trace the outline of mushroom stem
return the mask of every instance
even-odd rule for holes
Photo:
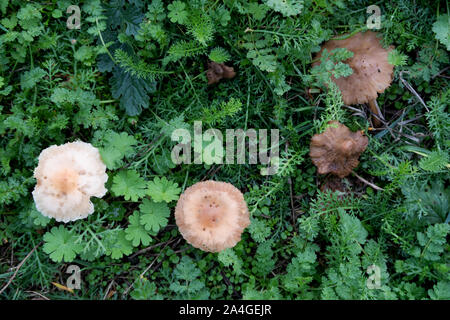
[[[375,127],[380,127],[382,123],[381,123],[380,119],[383,120],[384,120],[384,118],[378,105],[376,99],[371,99],[373,100],[369,100],[368,103],[370,109],[373,115],[372,118],[373,123]]]

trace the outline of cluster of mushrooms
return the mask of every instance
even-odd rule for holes
[[[32,194],[38,210],[44,215],[65,223],[85,218],[95,211],[90,197],[103,197],[107,191],[104,185],[108,178],[104,164],[97,149],[88,143],[78,141],[58,146],[51,146],[40,153],[38,165],[33,173],[37,183]],[[241,191],[228,182],[205,181],[197,183],[186,189],[179,199],[175,211],[175,218],[181,234],[194,247],[210,252],[217,252],[234,246],[240,241],[242,232],[250,224],[249,211]],[[346,48],[354,52],[354,56],[346,61],[354,71],[351,76],[333,80],[341,90],[345,104],[369,103],[378,122],[382,117],[376,105],[377,94],[383,92],[389,85],[392,79],[393,67],[387,60],[388,50],[383,49],[375,33],[369,31],[364,34],[359,33],[344,40],[332,40],[325,43],[318,55],[318,59],[324,49]],[[325,131],[312,137],[310,148],[310,156],[320,175],[330,173],[340,178],[347,176],[359,163],[358,158],[368,145],[368,138],[360,131],[352,132],[344,125],[336,121],[331,121]],[[211,62],[209,66],[208,77],[210,84],[218,82],[221,78],[231,78],[235,76],[233,68]]]
[[[87,143],[78,141],[57,146],[53,145],[41,152],[38,164],[34,172],[37,183],[32,194],[37,208],[43,215],[65,223],[85,218],[94,212],[94,207],[90,199],[92,196],[102,198],[107,191],[104,185],[107,180],[106,167],[101,158],[98,149]],[[240,241],[242,232],[250,223],[248,208],[241,191],[229,183],[214,181],[205,181],[197,183],[186,189],[179,199],[175,211],[176,222],[183,237],[195,247],[208,252],[216,252],[233,247]]]
[[[344,62],[349,64],[353,71],[352,76],[337,78],[332,77],[332,81],[338,86],[342,94],[344,104],[348,105],[368,103],[373,115],[373,123],[377,128],[384,119],[376,101],[377,96],[391,85],[394,66],[388,62],[388,54],[393,48],[392,46],[387,49],[383,48],[375,32],[368,31],[364,33],[358,33],[343,40],[331,40],[323,44],[322,48],[315,59],[319,61],[324,49],[331,51],[337,48],[345,48],[355,54]],[[340,178],[346,177],[358,166],[360,154],[365,150],[368,144],[368,139],[361,131],[351,132],[348,127],[336,121],[330,121],[328,128],[322,133],[313,136],[310,146],[310,157],[318,169],[318,174],[326,174],[330,173]],[[320,64],[316,62],[312,65]]]

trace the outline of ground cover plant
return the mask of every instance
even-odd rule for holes
[[[449,148],[450,144],[449,87],[450,12],[447,1],[285,0],[185,0],[42,1],[0,0],[0,299],[450,299],[450,257],[448,239],[450,228]],[[63,224],[40,214],[31,196],[37,180],[32,176],[42,149],[80,140],[98,148],[108,176],[106,196],[91,199],[96,211],[86,218]],[[229,181],[244,194],[251,220],[238,245],[216,253],[203,252],[187,243],[178,230],[173,212],[181,193],[195,183],[206,180]],[[265,164],[231,164],[208,161],[198,164],[176,164],[171,159],[173,131],[181,128],[193,133],[195,122],[202,121],[203,131],[214,127],[225,134],[226,129],[278,129],[280,137],[277,174],[263,175]],[[394,68],[392,84],[376,99],[385,120],[377,127],[370,109],[363,105],[345,105],[340,91],[331,79],[350,76],[354,71],[345,61],[353,54],[345,49],[315,57],[326,40],[344,38],[366,30],[374,12],[366,10],[371,4],[380,7],[380,28],[376,30],[384,47],[394,46],[387,59]],[[337,121],[369,138],[353,172],[341,179],[329,174],[319,174],[309,155],[311,138],[329,128],[328,121]],[[70,287],[74,266],[79,267],[80,286]],[[76,9],[66,10],[73,5],[80,7],[79,29]]]

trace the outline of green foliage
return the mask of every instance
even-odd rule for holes
[[[242,272],[242,266],[243,262],[242,261],[236,254],[233,249],[229,248],[219,252],[218,257],[218,261],[224,265],[226,267],[234,266],[233,267],[233,271],[237,274],[241,274]]]
[[[148,183],[148,194],[154,202],[160,202],[164,201],[168,203],[174,200],[177,200],[179,194],[181,190],[178,186],[178,184],[170,181],[165,177],[160,178],[155,176],[154,180]]]
[[[286,17],[293,16],[300,14],[303,8],[303,5],[304,1],[302,0],[266,0],[264,3],[275,11],[279,12],[284,16]]]
[[[393,65],[396,66],[403,66],[407,64],[407,62],[408,56],[401,53],[396,49],[394,49],[390,51],[388,55],[388,62]]]
[[[125,0],[114,0],[105,6],[105,14],[108,20],[112,27],[125,27],[125,34],[130,35],[136,35],[139,28],[139,25],[142,21],[143,15],[139,7],[141,5],[140,1],[131,2],[125,7]]]
[[[51,219],[47,217],[42,215],[35,207],[35,205],[33,205],[30,209],[24,212],[26,216],[27,216],[31,219],[32,219],[33,224],[38,227],[45,227],[50,223]]]
[[[27,193],[27,185],[31,184],[31,179],[27,179],[21,176],[20,172],[15,172],[12,176],[7,178],[8,179],[0,182],[0,202],[6,205],[19,200],[23,196]]]
[[[239,99],[232,98],[227,102],[221,102],[220,104],[215,101],[212,105],[208,107],[203,109],[203,120],[206,124],[211,125],[215,125],[223,123],[227,117],[230,117],[241,111],[242,107],[242,103]]]
[[[21,86],[22,90],[26,89],[30,89],[34,87],[35,87],[36,83],[42,79],[46,74],[46,72],[42,69],[38,67],[24,73],[21,77]]]
[[[429,297],[433,300],[449,300],[450,298],[450,282],[448,281],[441,281],[434,285],[433,288],[428,290]]]
[[[335,83],[329,80],[328,85],[328,90],[325,97],[325,102],[326,108],[324,112],[321,116],[319,121],[316,122],[316,127],[319,128],[318,132],[323,132],[329,125],[328,123],[333,120],[336,120],[340,122],[344,120],[345,114],[343,107],[342,109],[343,103],[342,96],[340,91]]]
[[[424,170],[434,172],[438,172],[443,169],[448,165],[449,161],[449,154],[441,151],[431,151],[427,156],[422,158],[419,162],[419,167]]]
[[[410,72],[414,80],[417,81],[423,80],[427,82],[429,81],[439,73],[443,66],[449,63],[450,59],[448,54],[445,50],[439,49],[434,49],[428,46],[426,46],[418,52],[418,57],[417,61],[410,67]]]
[[[118,230],[118,231],[114,233],[110,233],[105,240],[107,244],[107,249],[105,253],[109,256],[114,259],[120,259],[124,256],[126,256],[132,253],[133,247],[130,241],[126,237],[126,232],[122,230]]]
[[[326,49],[323,50],[320,60],[322,62],[318,65],[314,66],[311,70],[312,75],[317,78],[319,83],[330,85],[330,81],[329,80],[331,76],[334,76],[335,78],[346,77],[354,73],[350,66],[342,62],[352,57],[353,57],[354,53],[344,48],[338,48],[334,49],[330,52]]]
[[[147,184],[145,180],[140,177],[139,173],[134,170],[122,170],[115,175],[113,179],[113,184],[111,190],[115,194],[119,196],[124,196],[125,200],[130,200],[135,202],[146,195],[146,190]]]
[[[101,156],[108,169],[115,169],[120,168],[123,164],[122,160],[124,157],[129,158],[134,154],[134,146],[138,143],[134,137],[129,135],[125,132],[120,133],[120,134],[112,131],[108,131],[104,137],[104,147],[100,149]]]
[[[448,106],[448,99],[450,96],[450,88],[443,93],[441,97],[433,96],[428,104],[429,106],[429,111],[425,115],[428,124],[438,147],[448,146],[448,142],[450,139],[450,133],[448,129],[450,126],[450,116],[446,109]]]
[[[128,72],[124,72],[122,69],[116,68],[113,73],[113,75],[110,80],[112,96],[116,99],[120,99],[120,106],[126,111],[128,115],[133,116],[140,114],[142,112],[142,108],[149,108],[149,94],[155,92],[155,84],[142,79],[140,79]],[[139,66],[144,69],[146,67]]]
[[[186,256],[183,256],[180,261],[177,265],[173,272],[174,281],[170,285],[170,290],[173,291],[178,299],[207,299],[209,295],[208,291],[206,290],[205,285],[199,278],[201,272],[195,264],[192,259]]]
[[[157,289],[155,283],[149,281],[149,280],[145,278],[141,278],[135,283],[133,291],[130,294],[131,297],[136,300],[162,300],[163,296],[157,293],[156,294]]]
[[[424,185],[420,183],[410,185],[406,184],[402,187],[402,191],[405,196],[406,216],[410,218],[414,218],[416,217],[425,221],[430,224],[435,223],[450,222],[450,205],[449,201],[450,197],[450,187],[446,188],[442,182],[443,181],[432,181],[431,184]]]
[[[437,20],[433,25],[432,29],[435,34],[435,38],[441,42],[445,47],[446,45],[447,50],[450,50],[450,15],[448,14],[444,14],[439,16]]]
[[[157,203],[152,201],[145,199],[139,207],[141,212],[140,223],[144,226],[146,230],[151,231],[156,233],[163,227],[167,225],[169,214],[170,216],[170,210],[164,202]]]
[[[448,281],[448,274],[449,270],[448,261],[448,251],[446,237],[450,231],[450,227],[448,223],[444,224],[436,224],[428,227],[425,232],[417,232],[417,243],[408,250],[410,255],[410,257],[405,260],[395,260],[395,270],[399,273],[405,274],[405,279],[416,279],[417,282],[421,283],[426,280]],[[429,295],[433,296],[433,290]]]
[[[209,15],[205,14],[202,10],[196,9],[191,12],[187,26],[188,33],[192,35],[195,40],[204,46],[213,39],[214,29],[214,25]]]
[[[171,22],[182,24],[186,24],[188,21],[188,13],[185,9],[187,5],[183,2],[179,1],[175,1],[173,2],[167,6],[168,12],[169,10],[168,17],[169,17]]]
[[[124,89],[124,93],[133,91],[134,89],[139,90],[145,89],[148,93],[152,93],[153,88],[146,86],[143,82],[135,80],[135,78],[146,80],[152,82],[154,79],[162,74],[166,74],[171,72],[166,72],[158,70],[158,68],[154,66],[146,64],[145,62],[141,60],[135,61],[135,59],[123,50],[118,48],[115,52],[115,60],[126,72],[131,74],[130,79],[134,79],[135,83],[129,85],[129,89],[128,87]],[[140,113],[140,111],[136,113],[129,112],[130,115],[135,115]],[[113,95],[121,95],[121,93],[116,93]],[[127,102],[124,102],[125,106],[128,105]],[[120,86],[124,85],[121,82],[119,85]],[[120,88],[116,89],[120,91]],[[135,102],[140,100],[136,100]]]
[[[191,41],[182,41],[175,42],[168,50],[167,55],[163,60],[164,64],[171,62],[175,62],[183,58],[193,57],[202,54],[206,51],[205,47],[199,46],[197,42]]]
[[[129,218],[129,224],[125,231],[125,239],[131,242],[134,247],[138,247],[141,243],[146,246],[152,241],[152,240],[144,225],[141,224],[141,222],[143,215],[136,210]]]
[[[253,266],[252,271],[257,274],[261,276],[265,276],[269,275],[272,270],[274,269],[276,261],[273,257],[274,253],[272,249],[273,243],[272,241],[266,241],[268,242],[261,243],[258,247],[255,254],[255,259],[253,262]]]
[[[317,258],[316,253],[319,249],[317,246],[305,243],[305,247],[293,258],[287,267],[287,273],[284,275],[282,280],[283,286],[287,291],[299,293],[308,289],[308,285],[313,279],[313,277],[317,263]]]
[[[271,44],[268,38],[264,38],[253,42],[244,43],[244,47],[249,50],[247,54],[247,58],[251,60],[254,65],[263,71],[272,72],[276,71],[277,65],[276,56],[272,53],[272,49],[267,47]],[[254,40],[249,36],[248,39],[250,41]]]
[[[324,41],[366,29],[368,1],[194,0],[190,1],[88,0],[81,3],[82,23],[80,31],[66,28],[68,0],[44,2],[0,0],[0,279],[6,283],[17,271],[15,278],[1,294],[1,299],[32,299],[39,292],[51,299],[318,299],[449,299],[449,172],[450,120],[448,110],[448,11],[436,2],[399,0],[378,3],[382,11],[382,29],[377,31],[384,46],[394,46],[387,59],[395,67],[391,86],[376,98],[387,124],[371,129],[368,120],[370,115],[364,105],[344,106],[340,90],[331,79],[349,76],[353,71],[345,62],[353,53],[344,49],[323,52],[321,60],[315,59]],[[100,199],[91,197],[96,211],[87,218],[62,225],[36,211],[31,193],[37,181],[32,176],[43,148],[78,140],[89,142],[98,148],[108,171],[107,194]],[[174,209],[181,192],[196,182],[208,180],[227,181],[243,191],[252,221],[236,246],[216,254],[201,251],[186,243],[175,224]],[[270,164],[279,166],[276,174],[265,176],[267,164],[174,164],[171,159],[173,130],[184,129],[192,133],[194,121],[202,121],[204,129],[279,129],[279,155],[270,157]],[[363,129],[370,142],[353,173],[337,182],[339,191],[326,190],[334,181],[330,175],[320,175],[308,155],[312,135],[326,130],[329,120],[338,120],[354,131]],[[50,284],[67,280],[62,264],[74,262],[82,267],[82,288],[71,293],[58,290]],[[208,86],[207,70],[209,60],[233,66],[237,76]],[[379,271],[380,283],[375,289],[369,286],[372,267]]]
[[[224,49],[220,47],[215,47],[217,48],[213,48],[209,54],[209,59],[217,63],[223,63],[229,61],[230,57],[229,53]]]
[[[436,261],[440,259],[440,256],[444,251],[446,243],[446,237],[450,230],[450,226],[447,224],[438,224],[428,227],[426,233],[417,232],[417,238],[419,245],[412,249],[411,253],[414,257],[424,259],[430,261]]]
[[[76,243],[76,236],[71,232],[64,227],[60,225],[59,227],[53,227],[50,231],[45,234],[43,238],[45,242],[43,249],[50,257],[53,261],[58,262],[64,261],[65,262],[72,262],[78,253],[80,253],[82,249],[82,245],[80,243]]]

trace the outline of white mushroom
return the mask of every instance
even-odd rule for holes
[[[35,169],[34,176],[37,180],[37,183],[33,192],[32,192],[36,207],[43,215],[61,222],[67,222],[85,218],[94,212],[94,207],[89,198],[93,196],[101,198],[106,194],[107,190],[104,185],[108,178],[105,165],[101,159],[99,151],[89,143],[78,141],[58,146],[54,145],[49,147],[41,152],[38,165]]]

